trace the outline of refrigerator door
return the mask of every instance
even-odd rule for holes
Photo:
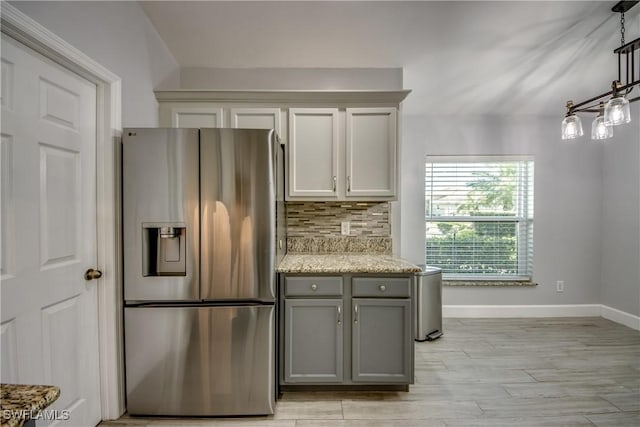
[[[199,176],[198,171],[199,129],[167,129],[131,128],[123,130],[123,229],[124,273],[124,300],[129,301],[162,301],[199,300]]]
[[[254,415],[273,414],[275,402],[274,367],[274,305],[256,305],[252,306],[184,307],[125,307],[125,322],[127,326],[125,345],[127,402],[128,413],[133,415],[208,416]]]
[[[201,129],[200,162],[201,184],[200,188],[202,229],[201,236],[201,297],[205,300],[248,300],[275,301],[276,204],[275,195],[277,178],[275,166],[277,145],[272,130]]]

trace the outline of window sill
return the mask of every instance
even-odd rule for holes
[[[529,281],[501,281],[479,280],[443,280],[443,286],[456,287],[464,286],[483,287],[533,287],[539,285],[535,282]]]

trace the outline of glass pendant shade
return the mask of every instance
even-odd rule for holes
[[[574,114],[565,117],[562,123],[561,129],[562,131],[562,140],[574,139],[579,137],[583,135],[583,130],[580,118]]]
[[[610,126],[629,123],[631,120],[629,101],[622,96],[618,96],[609,100],[605,106],[604,113],[604,121],[605,125]]]
[[[591,139],[596,140],[602,140],[610,138],[613,136],[613,130],[611,126],[607,126],[604,121],[604,117],[602,114],[598,114],[598,116],[593,120],[592,124],[591,135]]]

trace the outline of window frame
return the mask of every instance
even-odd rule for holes
[[[534,196],[535,164],[534,155],[426,155],[425,160],[425,186],[424,190],[425,204],[425,263],[429,264],[427,249],[428,239],[426,232],[428,224],[447,223],[455,222],[472,224],[478,222],[497,223],[512,223],[516,226],[517,250],[517,274],[510,275],[504,274],[461,273],[443,272],[443,279],[448,281],[489,282],[508,282],[529,281],[533,280],[533,260]],[[515,162],[530,163],[526,165],[519,165],[517,170],[520,174],[515,181],[517,190],[516,200],[518,205],[515,216],[488,216],[468,215],[434,216],[430,204],[433,198],[427,194],[428,167],[439,164],[486,163],[490,164]]]

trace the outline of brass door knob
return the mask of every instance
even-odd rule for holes
[[[103,273],[99,270],[93,269],[94,268],[89,268],[84,274],[84,279],[88,281],[101,278]]]

